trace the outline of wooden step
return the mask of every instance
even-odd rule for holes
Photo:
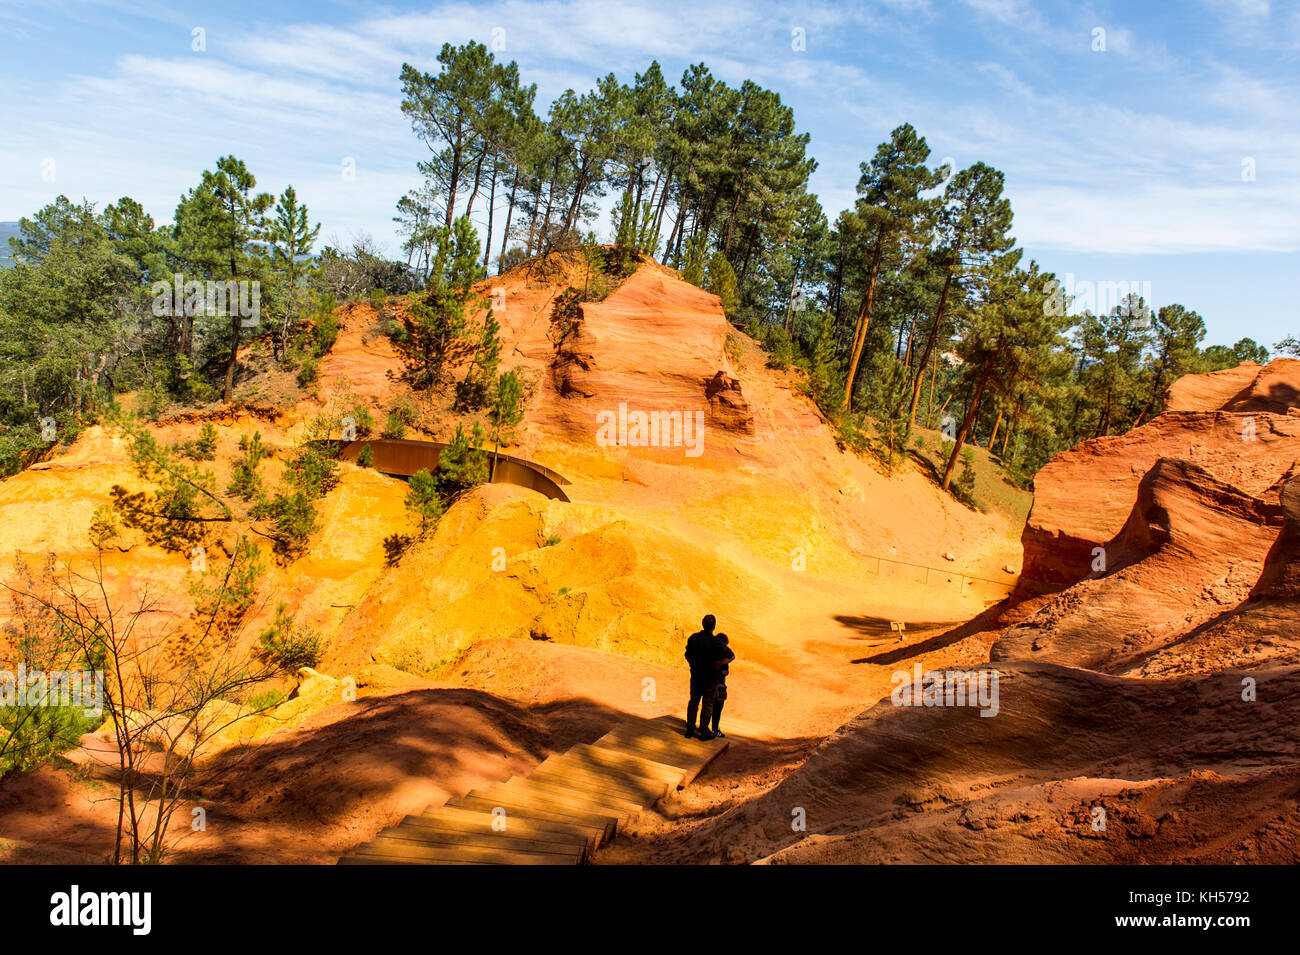
[[[648,796],[622,788],[591,774],[583,774],[571,769],[560,771],[554,768],[542,769],[538,767],[526,777],[519,777],[520,781],[563,791],[573,792],[581,796],[598,800],[615,807],[623,807],[631,816],[654,804],[656,800]]]
[[[469,846],[485,848],[500,848],[512,851],[531,852],[540,854],[573,855],[582,860],[586,855],[586,840],[559,842],[496,833],[468,832],[443,829],[410,821],[419,817],[409,817],[397,826],[383,829],[376,838],[398,838],[425,845],[444,846]]]
[[[388,836],[379,836],[369,844],[357,848],[353,854],[359,856],[380,856],[410,860],[417,863],[438,863],[448,861],[486,862],[491,864],[577,865],[581,860],[580,855],[524,851],[512,849],[458,845],[426,845],[410,840]]]
[[[600,788],[590,781],[579,782],[563,776],[535,772],[526,777],[512,777],[505,785],[511,789],[523,788],[536,790],[585,805],[606,806],[628,818],[641,812],[645,807],[644,800],[632,798],[620,791]]]
[[[562,755],[549,757],[533,770],[530,776],[540,773],[558,777],[570,775],[576,780],[586,781],[612,792],[622,792],[633,801],[647,800],[644,805],[652,806],[672,788],[665,780],[642,777],[585,758],[580,754],[570,752]]]
[[[445,806],[475,811],[489,812],[498,807],[504,808],[512,816],[596,829],[599,833],[597,846],[612,839],[616,832],[617,820],[615,816],[602,816],[587,814],[578,814],[558,808],[542,806],[536,800],[513,796],[501,798],[480,797],[472,793],[449,800]]]
[[[632,810],[622,804],[612,805],[599,798],[549,786],[538,783],[531,786],[508,782],[495,784],[480,791],[473,792],[491,798],[497,797],[506,798],[514,797],[533,799],[541,805],[580,815],[589,814],[593,817],[613,817],[619,826],[624,824],[640,809]]]
[[[578,810],[617,815],[620,824],[625,824],[631,817],[640,813],[644,807],[628,801],[621,797],[588,789],[577,789],[551,779],[541,779],[531,776],[527,778],[514,777],[503,785],[503,792],[531,792],[567,805]]]
[[[659,737],[619,728],[596,741],[595,746],[617,751],[624,750],[651,758],[684,770],[688,782],[692,781],[715,759],[728,747],[727,739],[708,741],[688,740],[684,738]]]
[[[693,780],[728,746],[727,740],[701,741],[684,737],[685,721],[671,716],[648,720],[631,718],[593,743],[574,746],[568,752],[552,754],[527,775],[480,787],[383,830],[369,843],[357,847],[338,864],[357,865],[571,865],[587,861],[597,848],[616,834],[617,826]]]
[[[548,833],[530,833],[476,829],[471,830],[458,823],[428,818],[421,815],[406,816],[397,826],[382,830],[380,835],[388,834],[419,841],[434,843],[445,842],[448,838],[471,840],[464,843],[483,846],[504,845],[507,839],[521,843],[516,848],[531,850],[525,843],[534,845],[537,851],[553,851],[557,853],[577,853],[585,857],[588,853],[588,840],[580,834]]]
[[[669,764],[656,761],[627,750],[600,747],[592,744],[581,744],[572,748],[568,753],[579,755],[588,760],[614,768],[627,770],[641,776],[660,779],[667,782],[671,789],[680,788],[686,777],[685,771]]]
[[[492,810],[474,810],[445,806],[425,810],[419,816],[407,816],[408,820],[423,820],[472,832],[497,832],[498,819],[504,819],[504,833],[542,838],[555,836],[557,842],[562,837],[579,839],[591,852],[603,841],[604,829],[596,826],[536,819],[504,807],[491,807],[503,809],[504,816],[495,815]]]

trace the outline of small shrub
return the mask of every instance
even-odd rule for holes
[[[356,433],[359,437],[369,437],[374,429],[374,420],[369,407],[365,405],[357,405],[349,413],[354,422]]]
[[[214,425],[210,422],[205,422],[201,427],[199,436],[195,440],[181,444],[178,449],[184,456],[196,461],[202,460],[209,461],[214,460],[218,441],[218,434]]]
[[[319,310],[315,316],[312,331],[312,339],[313,359],[318,358],[328,352],[336,340],[340,329],[339,321],[335,311],[335,305],[332,296],[325,296],[318,306]]]
[[[373,466],[373,447],[369,444],[365,444],[358,454],[357,463],[360,467],[369,468]]]
[[[407,431],[407,427],[404,421],[392,411],[388,411],[385,425],[382,431],[382,437],[389,439],[400,439],[405,437]]]
[[[248,501],[256,499],[262,491],[262,484],[259,471],[260,463],[267,453],[261,439],[260,432],[254,432],[251,436],[245,435],[241,436],[239,443],[242,458],[234,464],[227,492]]]
[[[274,551],[285,562],[294,560],[306,552],[311,537],[319,528],[318,515],[312,502],[304,492],[300,490],[292,493],[279,492],[271,500],[260,503],[255,509],[255,516],[269,518],[273,525]]]
[[[278,605],[273,623],[263,631],[259,638],[263,656],[276,667],[287,672],[293,672],[303,667],[316,667],[323,655],[323,646],[319,636],[312,628],[298,627],[285,604]]]
[[[408,490],[405,500],[406,507],[417,520],[419,524],[419,531],[423,534],[436,524],[443,514],[444,507],[437,480],[430,473],[427,469],[422,469],[408,479]]]
[[[967,447],[962,450],[960,457],[961,469],[958,474],[954,485],[959,498],[969,504],[973,504],[976,481],[974,462],[974,449]]]
[[[388,438],[399,439],[405,436],[407,429],[415,426],[419,418],[419,412],[413,401],[406,397],[402,397],[395,401],[388,412],[382,437]]]
[[[260,712],[272,709],[287,699],[285,692],[278,688],[272,688],[255,695],[249,700],[249,707],[255,711]]]
[[[309,388],[318,382],[319,376],[319,361],[314,357],[305,357],[298,371],[296,378],[298,385],[303,388]]]
[[[337,485],[339,478],[339,466],[337,461],[323,454],[310,444],[303,444],[296,449],[293,456],[286,465],[285,476],[292,486],[303,493],[309,500],[316,500],[322,497]]]

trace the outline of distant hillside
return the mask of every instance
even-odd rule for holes
[[[14,264],[12,259],[8,239],[19,236],[18,223],[13,221],[0,222],[0,268],[10,267]]]

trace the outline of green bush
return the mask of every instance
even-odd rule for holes
[[[357,437],[369,437],[374,429],[374,419],[368,406],[359,404],[353,408],[349,414],[353,418]]]
[[[447,498],[487,482],[490,475],[489,454],[480,449],[486,437],[480,424],[475,422],[471,432],[467,434],[459,423],[455,433],[440,455],[437,484]]]
[[[419,418],[419,412],[413,401],[405,397],[396,400],[387,414],[385,425],[382,434],[384,438],[398,439],[403,438],[410,427],[414,427]]]
[[[274,551],[283,561],[290,561],[299,557],[306,552],[311,537],[319,528],[318,516],[314,505],[305,493],[300,490],[292,493],[279,492],[271,499],[260,503],[255,509],[255,516],[269,519],[273,525]]]
[[[365,444],[358,454],[357,463],[360,467],[369,468],[373,466],[373,447],[369,444]]]
[[[954,485],[958,497],[969,504],[973,504],[976,481],[974,449],[965,446],[960,455],[959,462],[961,467]]]
[[[339,321],[335,311],[336,306],[332,296],[324,296],[318,305],[318,310],[314,317],[312,329],[312,336],[313,358],[318,358],[328,352],[336,340],[340,329]]]
[[[315,384],[319,378],[319,363],[317,359],[313,357],[307,357],[303,359],[296,378],[298,385],[303,388],[308,388]]]
[[[214,460],[218,441],[218,435],[215,426],[210,422],[205,422],[201,427],[199,437],[192,441],[183,443],[177,447],[181,454],[193,460],[204,460],[209,461]]]
[[[276,688],[272,688],[250,697],[249,704],[250,708],[258,712],[270,710],[286,700],[287,696],[283,690]]]
[[[256,432],[251,435],[241,436],[239,443],[242,458],[234,464],[227,492],[246,500],[255,500],[263,490],[259,471],[260,463],[267,453],[261,439],[260,432]]]
[[[339,465],[335,459],[324,454],[313,445],[303,444],[298,447],[286,465],[285,476],[291,485],[312,501],[320,499],[337,485],[339,478]]]
[[[444,508],[438,482],[427,469],[422,469],[408,479],[408,490],[405,500],[406,507],[419,522],[419,529],[422,534],[436,524],[442,515]]]
[[[77,745],[80,737],[96,728],[102,721],[102,717],[87,716],[82,706],[31,705],[25,700],[8,706],[0,706],[0,779],[12,772],[25,772],[40,766],[55,756]]]
[[[262,654],[271,664],[284,671],[293,672],[303,667],[316,667],[323,655],[324,649],[320,637],[313,629],[297,626],[292,615],[288,613],[286,604],[282,603],[277,606],[274,622],[263,631],[259,638]]]
[[[382,431],[382,437],[389,439],[401,439],[405,437],[407,431],[407,427],[404,421],[392,411],[389,411],[387,415],[385,425]]]

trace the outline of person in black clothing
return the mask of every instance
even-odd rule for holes
[[[712,713],[711,731],[714,737],[722,737],[726,735],[719,730],[720,717],[727,695],[726,679],[729,674],[729,664],[734,658],[734,654],[729,649],[729,639],[725,633],[718,633],[716,636],[718,640],[727,650],[729,656],[720,663],[718,669],[719,680],[716,688]]]
[[[703,617],[703,629],[688,638],[684,655],[690,667],[690,698],[688,706],[686,736],[690,737],[697,734],[701,740],[713,739],[715,735],[709,727],[712,720],[717,690],[721,677],[720,668],[735,657],[728,648],[713,632],[717,622],[712,614]],[[697,710],[699,710],[699,726],[697,731],[695,723]]]

